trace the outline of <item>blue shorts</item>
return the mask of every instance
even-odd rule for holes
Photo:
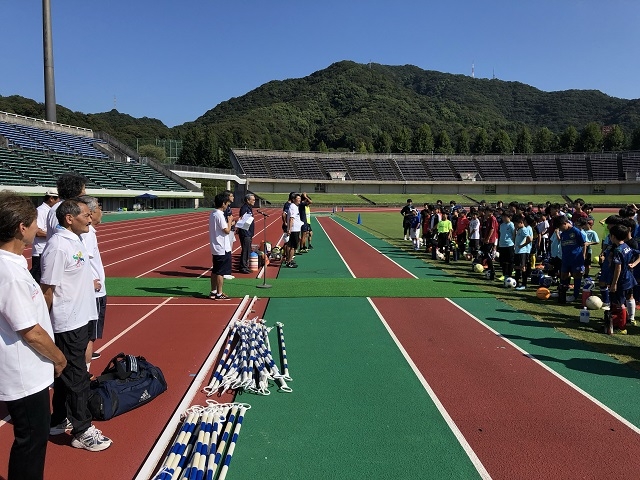
[[[580,273],[580,274],[584,273],[585,268],[584,267],[584,258],[580,257],[579,259],[574,259],[570,262],[562,261],[561,269],[561,273]]]

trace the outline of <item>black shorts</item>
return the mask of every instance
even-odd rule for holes
[[[304,223],[301,228],[301,232],[307,232],[311,231],[311,228],[309,224],[308,223]]]
[[[587,266],[591,266],[592,264],[592,255],[591,253],[587,253],[585,257],[584,263],[585,267]]]
[[[231,252],[227,252],[223,255],[212,255],[212,275],[230,275],[232,270]]]
[[[528,269],[529,264],[530,260],[530,254],[528,253],[517,253],[519,254],[515,254],[514,260],[514,264],[515,268],[523,271],[527,271]]]
[[[89,340],[94,341],[103,337],[104,322],[107,303],[107,295],[100,297],[96,297],[96,305],[98,313],[98,319],[89,321],[88,325],[89,333]]]
[[[289,240],[287,244],[290,248],[296,249],[298,247],[300,240],[300,232],[290,232],[289,236]]]
[[[437,242],[438,248],[443,248],[447,246],[449,242],[449,233],[438,233]]]

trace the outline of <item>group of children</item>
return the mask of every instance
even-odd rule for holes
[[[576,198],[572,206],[548,203],[543,205],[523,204],[514,201],[505,206],[500,202],[494,207],[482,203],[467,210],[452,202],[444,207],[440,201],[434,205],[425,204],[422,211],[418,211],[409,199],[401,214],[408,220],[410,237],[416,251],[423,247],[433,260],[440,259],[446,262],[463,258],[482,265],[487,279],[502,281],[507,277],[515,278],[515,290],[526,290],[533,271],[539,269],[559,288],[551,295],[557,298],[559,303],[570,303],[581,297],[584,278],[589,277],[595,261],[600,268],[597,280],[604,309],[619,312],[630,324],[635,324],[635,298],[640,298],[640,230],[636,205],[628,205],[602,222],[607,227],[602,242],[594,228],[593,207]],[[598,258],[593,258],[593,246],[601,244],[602,251]],[[573,278],[573,292],[569,288]]]

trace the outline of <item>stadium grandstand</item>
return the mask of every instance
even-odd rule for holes
[[[97,197],[102,201],[104,210],[130,210],[141,204],[153,208],[195,208],[204,195],[197,185],[178,176],[151,159],[140,158],[135,151],[106,134],[92,130],[4,112],[0,112],[0,190],[9,189],[34,197],[34,202],[38,202],[46,189],[55,186],[57,177],[66,172],[72,171],[88,177],[87,193]]]
[[[341,194],[439,194],[481,195],[485,194],[578,195],[586,194],[613,195],[637,194],[640,181],[640,152],[612,152],[576,154],[512,155],[442,155],[297,152],[232,149],[229,159],[239,176],[246,178],[246,189],[253,192],[282,193],[294,191]]]

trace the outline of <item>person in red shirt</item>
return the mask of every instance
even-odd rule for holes
[[[494,215],[494,212],[492,208],[486,208],[484,212],[484,217],[481,226],[481,250],[483,258],[487,263],[487,272],[489,272],[489,280],[495,280],[495,272],[493,264],[497,239],[499,234],[498,223]]]

